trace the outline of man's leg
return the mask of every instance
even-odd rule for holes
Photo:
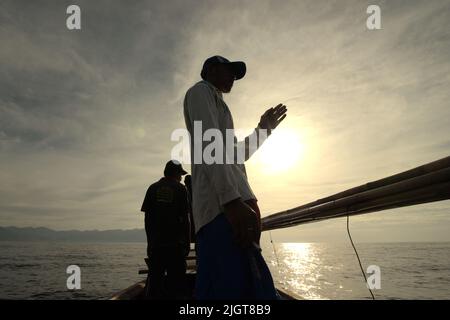
[[[251,272],[251,295],[253,299],[266,300],[276,300],[281,299],[275,287],[272,276],[268,267],[261,253],[261,249],[257,246],[247,249],[248,253],[249,264]]]
[[[198,263],[196,289],[195,298],[201,299],[279,299],[269,270],[261,254],[260,250],[255,247],[244,249],[240,248],[234,241],[231,226],[226,218],[224,214],[220,214],[211,222],[200,230],[197,235],[198,245]]]
[[[186,261],[184,252],[184,248],[177,246],[178,247],[169,248],[167,253],[168,257],[167,272],[167,281],[169,292],[169,296],[178,299],[187,297],[186,278]]]
[[[214,220],[204,227],[197,233],[198,249],[198,263],[196,289],[195,295],[197,299],[245,299],[251,298],[250,270],[245,250],[241,249],[234,243],[231,226],[223,214],[219,214]]]
[[[147,257],[150,257],[151,249],[151,236],[150,223],[150,219],[149,212],[148,214],[146,211],[144,220],[146,236],[147,240]]]
[[[165,259],[163,250],[159,249],[152,249],[149,256],[149,292],[150,298],[155,299],[160,299],[164,298],[164,283],[165,263]]]
[[[249,262],[253,281],[252,282],[252,286],[253,296],[257,299],[278,299],[280,298],[276,290],[274,285],[272,276],[268,267],[262,255],[260,247],[261,225],[261,216],[258,204],[256,199],[250,199],[245,201],[255,212],[257,216],[258,225],[257,246],[248,249],[249,257]]]

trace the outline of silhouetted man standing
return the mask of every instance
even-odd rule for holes
[[[182,175],[186,174],[180,163],[173,160],[167,163],[164,172],[164,177],[149,187],[142,205],[141,211],[145,212],[145,228],[147,236],[147,254],[149,258],[149,292],[151,298],[164,298],[169,297],[181,298],[185,293],[186,256],[189,252],[190,241],[189,236],[188,195],[185,187],[180,183]],[[164,275],[167,271],[167,289],[164,282]]]
[[[206,163],[202,158],[200,163],[196,163],[195,154],[204,155],[205,145],[203,137],[207,130],[220,131],[223,140],[227,135],[227,130],[234,130],[233,117],[221,94],[230,92],[235,80],[243,78],[246,72],[245,62],[232,62],[220,56],[212,56],[205,61],[201,73],[202,80],[187,91],[184,102],[184,114],[186,126],[191,136],[191,147],[193,210],[197,244],[197,278],[195,294],[197,299],[277,299],[277,295],[270,272],[260,252],[259,243],[261,228],[259,210],[257,200],[248,182],[244,164],[235,160],[231,164],[224,159],[220,162]],[[263,114],[257,127],[243,142],[238,142],[235,137],[231,149],[245,150],[245,161],[251,156],[275,127],[285,118],[287,109],[284,105],[280,104],[269,109]],[[227,145],[216,154],[226,155],[231,147]],[[257,141],[257,147],[250,146],[249,141]],[[199,143],[195,143],[199,138],[202,150],[196,150]],[[200,122],[201,130],[194,130]],[[260,135],[263,130],[266,134]]]

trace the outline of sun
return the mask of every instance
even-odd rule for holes
[[[258,156],[257,158],[258,164],[263,172],[274,173],[278,173],[290,169],[297,164],[303,155],[304,151],[304,145],[299,132],[293,129],[289,129],[279,128],[271,134],[258,151]]]

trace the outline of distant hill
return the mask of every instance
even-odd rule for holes
[[[146,235],[144,229],[118,230],[112,230],[100,231],[96,230],[88,231],[71,230],[67,231],[57,231],[42,227],[36,228],[1,227],[0,228],[0,241],[72,241],[95,242],[146,242]]]

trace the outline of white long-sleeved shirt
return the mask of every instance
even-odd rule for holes
[[[202,158],[201,165],[194,162],[194,121],[201,121],[202,127],[202,137],[198,138],[202,141],[203,133],[209,129],[219,129],[225,141],[227,128],[234,130],[233,118],[230,111],[223,99],[221,92],[210,83],[206,81],[200,81],[187,91],[184,102],[184,114],[186,126],[190,134],[191,142],[191,159],[193,210],[195,229],[196,233],[205,225],[212,221],[215,217],[224,211],[223,205],[232,200],[239,198],[246,200],[256,198],[248,182],[245,165],[241,163],[226,164],[226,162],[209,164],[205,164]],[[260,134],[257,128],[243,141],[238,142],[233,133],[235,155],[237,154],[237,150],[248,146],[244,141],[259,138],[259,147],[267,137]],[[246,160],[255,152],[256,148],[246,149]],[[205,146],[211,142],[203,142],[202,149],[202,155]],[[223,150],[224,156],[227,151]]]

